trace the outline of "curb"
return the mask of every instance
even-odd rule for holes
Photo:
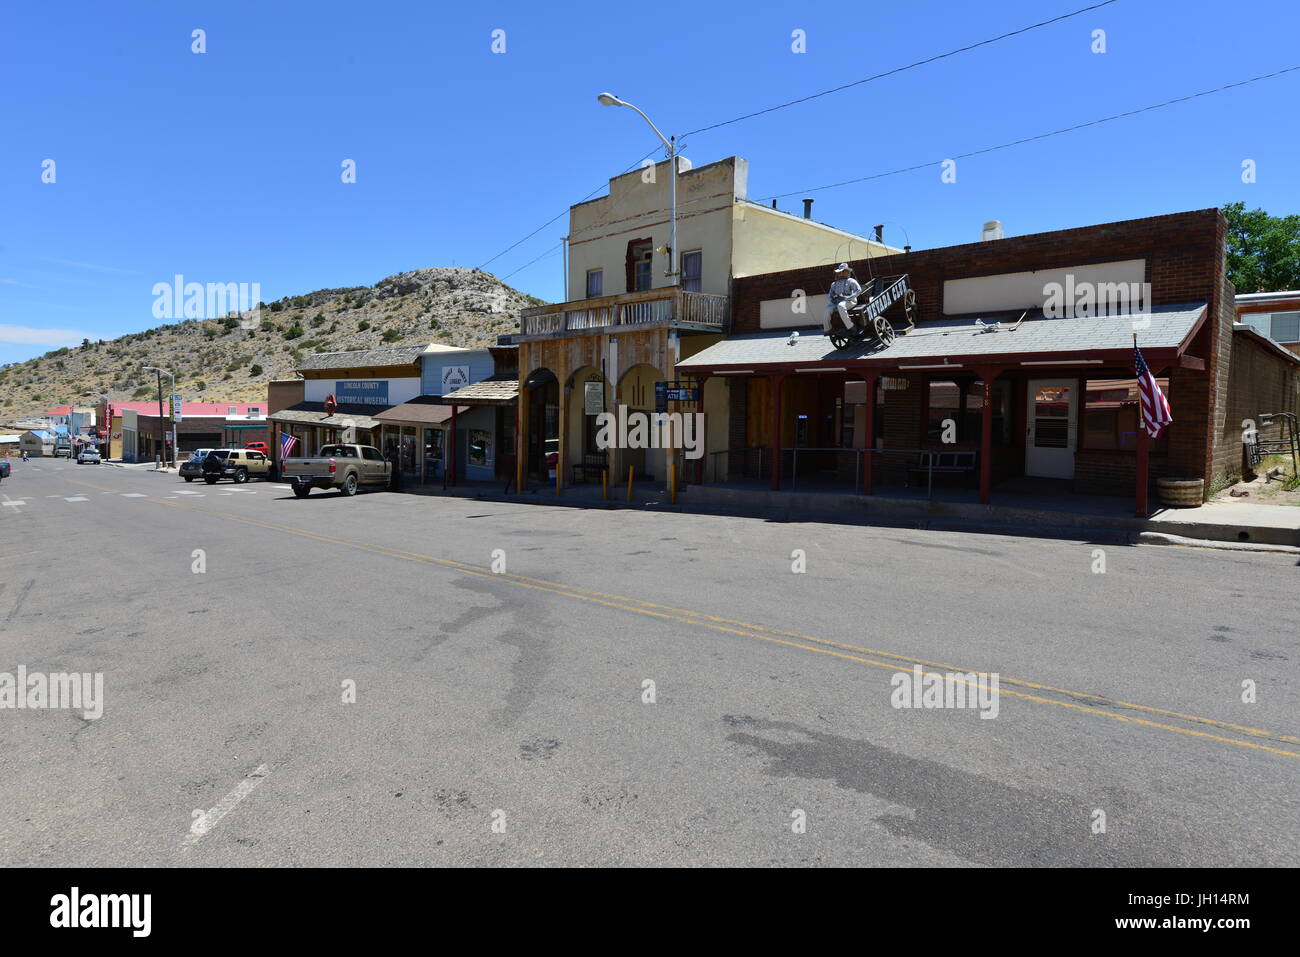
[[[1166,533],[1154,532],[1141,532],[1136,535],[1134,545],[1158,545],[1182,547],[1193,547],[1217,550],[1296,555],[1300,555],[1300,547],[1278,544],[1222,541],[1190,538]]]

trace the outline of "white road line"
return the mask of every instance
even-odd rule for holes
[[[90,500],[84,496],[71,496],[69,497],[65,497],[65,501],[72,502],[85,502]]]
[[[193,846],[215,827],[219,822],[250,794],[271,773],[267,764],[261,764],[233,789],[213,808],[205,812],[200,809],[195,811],[195,817],[190,828],[190,832],[183,841],[183,846]]]
[[[12,500],[7,493],[4,493],[5,502],[1,503],[6,507],[16,508],[20,506],[26,506],[26,500]]]
[[[144,493],[122,493],[122,497],[149,497]]]
[[[199,495],[204,494],[195,491],[187,490],[177,490],[176,494],[191,495]]]

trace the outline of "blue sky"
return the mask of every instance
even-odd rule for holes
[[[478,266],[633,163],[657,142],[635,113],[598,106],[595,93],[607,89],[643,108],[666,133],[682,133],[985,39],[1088,5],[1089,0],[927,0],[869,5],[811,2],[701,3],[676,7],[608,3],[250,2],[7,4],[0,25],[0,363],[25,359],[81,337],[106,338],[154,326],[152,286],[179,274],[198,282],[259,282],[263,301],[323,288],[368,284],[402,270],[437,265]],[[1295,0],[1268,0],[1237,6],[1203,0],[1121,0],[1078,17],[814,101],[688,138],[683,152],[699,165],[736,153],[750,160],[750,197],[792,193],[779,204],[792,212],[807,188],[944,158],[1299,65]],[[1277,214],[1300,212],[1299,72],[1114,123],[960,161],[957,183],[942,184],[937,167],[816,193],[815,218],[860,233],[883,221],[888,241],[922,248],[977,240],[984,220],[998,218],[1012,235],[1244,201]],[[486,268],[527,292],[552,300],[560,297],[563,218]],[[1241,183],[1242,160],[1257,161],[1257,183]],[[339,181],[345,158],[357,163],[357,183]],[[1090,52],[1094,29],[1106,30],[1106,54]],[[195,28],[206,31],[207,53],[190,52]],[[40,182],[44,159],[56,160],[56,183]],[[807,53],[790,50],[795,29],[806,31]],[[505,53],[492,53],[492,30],[505,30]]]

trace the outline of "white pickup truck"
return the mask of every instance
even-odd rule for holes
[[[307,496],[313,488],[338,488],[343,495],[354,496],[361,485],[388,486],[391,481],[392,466],[375,447],[349,444],[333,444],[322,446],[317,457],[289,457],[282,462],[281,473],[284,479],[290,482],[295,496],[302,498]]]

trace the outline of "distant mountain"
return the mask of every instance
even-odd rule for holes
[[[266,381],[290,376],[302,357],[312,353],[438,342],[474,348],[496,343],[497,336],[518,331],[520,310],[543,302],[509,287],[491,274],[472,269],[437,267],[396,274],[371,286],[322,290],[261,305],[259,325],[245,330],[236,314],[219,319],[184,320],[115,339],[55,350],[32,360],[0,366],[0,422],[11,422],[66,404],[85,404],[84,391],[107,392],[114,401],[155,397],[156,378],[140,366],[157,366],[175,373],[177,390],[188,401],[249,401],[266,398]]]

